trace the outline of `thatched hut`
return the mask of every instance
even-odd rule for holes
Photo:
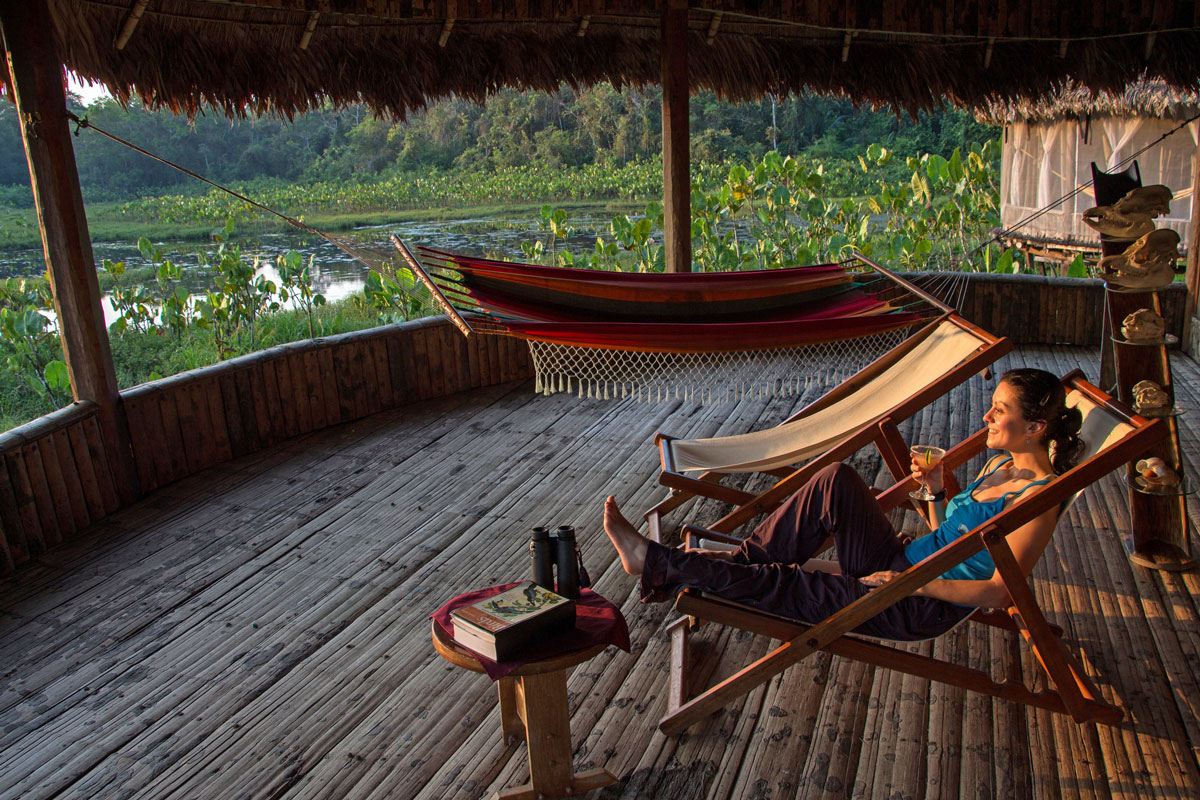
[[[960,1],[698,0],[2,0],[4,95],[16,101],[76,403],[0,437],[0,798],[479,797],[527,778],[524,751],[497,734],[519,731],[528,717],[497,719],[491,687],[433,655],[427,614],[451,594],[528,574],[522,532],[546,521],[575,524],[597,588],[628,613],[636,657],[603,652],[573,673],[559,703],[537,714],[572,717],[578,766],[605,766],[625,782],[605,796],[679,798],[783,795],[1194,796],[1200,791],[1196,585],[1192,576],[1146,574],[1124,560],[1126,487],[1107,479],[1078,498],[1029,589],[1088,650],[1071,667],[1099,677],[1106,697],[1133,709],[1121,727],[1078,726],[1045,703],[1034,709],[829,656],[804,662],[675,738],[655,732],[667,681],[666,610],[646,611],[598,530],[597,500],[610,489],[644,509],[658,496],[646,442],[655,429],[686,423],[694,434],[733,432],[777,423],[791,410],[749,399],[733,408],[634,407],[530,396],[528,351],[503,337],[462,337],[441,317],[285,346],[122,391],[116,384],[66,114],[63,66],[115,93],[190,115],[209,103],[231,116],[264,111],[290,116],[324,102],[363,102],[398,117],[448,93],[480,98],[500,85],[550,89],[564,82],[663,83],[668,265],[689,265],[688,89],[705,86],[728,98],[811,88],[902,110],[1043,96],[1066,81],[1113,92],[1144,75],[1184,92],[1200,88],[1200,6],[1194,3]],[[1077,365],[1080,353],[1057,344],[1094,344],[1101,333],[1103,286],[1020,275],[977,278],[963,313],[1028,349],[1024,360],[1062,373]],[[1033,666],[1018,645],[1022,620],[1002,615],[1006,626],[896,650],[907,664],[937,648],[987,670]],[[960,438],[986,408],[985,392],[973,391],[885,435]],[[1195,308],[1197,265],[1192,245],[1188,289],[1163,292],[1163,308],[1178,333]],[[712,651],[752,662],[764,649],[741,635],[715,635]],[[1181,358],[1178,393],[1197,420],[1195,363]]]
[[[1161,82],[1138,81],[1121,91],[1092,92],[1076,85],[1039,100],[1009,100],[989,104],[976,115],[983,121],[1004,126],[1001,175],[1001,226],[1008,238],[1043,248],[1057,246],[1064,252],[1081,248],[1099,252],[1099,235],[1082,221],[1082,213],[1097,203],[1090,188],[1092,163],[1108,173],[1126,167],[1133,158],[1138,163],[1143,184],[1165,184],[1175,192],[1169,215],[1156,221],[1159,227],[1171,227],[1186,240],[1191,218],[1193,184],[1197,146],[1200,141],[1200,95],[1171,87]]]

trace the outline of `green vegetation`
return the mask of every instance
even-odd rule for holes
[[[692,184],[693,269],[707,271],[780,268],[843,259],[853,248],[901,267],[1013,271],[1013,255],[990,246],[971,249],[998,220],[996,166],[999,144],[994,140],[962,152],[956,148],[948,158],[933,154],[906,158],[898,180],[892,152],[875,143],[856,159],[857,181],[873,189],[851,197],[832,193],[849,182],[845,174],[829,176],[822,165],[772,152],[750,163],[732,165],[719,180],[714,169]],[[424,313],[423,292],[407,269],[391,266],[369,271],[362,295],[330,307],[312,287],[309,263],[292,251],[275,260],[281,285],[264,278],[257,258],[231,239],[236,209],[215,239],[216,251],[198,254],[213,283],[201,297],[190,296],[180,283],[181,269],[143,237],[137,248],[153,266],[140,282],[131,281],[123,263],[104,260],[103,267],[118,317],[111,327],[114,354],[123,387],[283,342],[409,319]],[[50,300],[45,281],[8,280],[0,300],[0,343],[8,370],[0,384],[0,415],[16,420],[39,414],[66,401],[65,367],[55,358],[55,335],[46,319]],[[589,252],[573,252],[559,245],[573,233],[568,211],[544,204],[536,221],[543,236],[524,245],[525,258],[559,266],[654,271],[663,270],[662,205],[652,201],[640,216],[617,214]]]
[[[121,282],[122,263],[105,262],[105,270],[113,274],[122,290],[113,299],[121,315],[110,327],[110,338],[118,383],[123,388],[218,362],[225,358],[305,338],[374,327],[397,318],[359,295],[330,305],[312,289],[303,260],[294,252],[280,257],[277,267],[287,276],[279,288],[253,275],[254,261],[223,241],[210,261],[215,287],[200,298],[190,300],[178,291],[176,266],[158,256],[160,284],[137,286]],[[0,370],[0,430],[8,429],[69,403],[71,395],[59,339],[50,322],[52,307],[47,282],[10,279],[0,283],[0,354],[5,368]],[[297,308],[283,308],[290,299]],[[151,247],[144,239],[138,246]]]
[[[337,220],[363,223],[363,214],[384,215],[373,221],[391,221],[402,209],[553,202],[560,206],[574,198],[648,200],[660,195],[661,95],[657,88],[615,90],[608,84],[577,91],[564,87],[553,93],[499,91],[484,105],[456,98],[443,100],[402,122],[377,119],[360,106],[320,109],[289,121],[264,117],[231,122],[215,112],[190,121],[109,100],[72,109],[97,126],[206,177],[290,214],[322,214],[321,227],[336,229]],[[773,150],[824,165],[829,181],[844,193],[860,192],[854,157],[873,141],[898,153],[935,153],[943,156],[995,136],[995,129],[975,122],[964,112],[949,110],[909,118],[857,108],[846,100],[807,95],[732,104],[703,91],[692,99],[693,163],[702,182],[717,166],[756,160]],[[206,236],[196,223],[219,224],[240,209],[210,188],[94,132],[83,130],[76,142],[76,158],[93,235],[100,240],[128,240],[144,235],[157,239]],[[26,228],[29,216],[12,217],[5,209],[30,207],[32,200],[15,112],[11,104],[0,104],[0,247],[37,240]]]
[[[896,181],[892,152],[874,143],[856,161],[862,185],[874,187],[855,196],[838,196],[846,181],[845,176],[830,177],[821,165],[771,152],[753,163],[732,165],[723,180],[710,187],[696,180],[691,188],[693,271],[722,271],[781,268],[841,260],[855,249],[902,269],[931,269],[1012,272],[1013,254],[993,247],[977,247],[999,222],[997,162],[1000,144],[993,140],[963,153],[956,148],[947,159],[934,153],[905,159],[903,176]],[[557,247],[573,231],[568,213],[545,205],[536,221],[544,236],[522,246],[525,258],[541,263],[582,268],[658,271],[663,270],[663,209],[657,202],[648,204],[642,216],[616,215],[609,226],[611,239],[599,235],[591,252],[573,253]]]
[[[662,270],[661,145],[661,98],[657,88],[617,90],[601,85],[577,92],[529,93],[501,90],[485,105],[449,98],[402,123],[376,119],[360,107],[319,110],[289,122],[264,118],[230,122],[216,113],[188,121],[105,100],[85,110],[90,122],[283,213],[327,231],[442,215],[534,215],[542,235],[525,246],[525,257],[545,263],[605,269]],[[730,105],[702,92],[692,100],[693,268],[705,270],[772,268],[841,258],[852,246],[907,268],[962,267],[969,248],[996,218],[995,131],[954,110],[908,118],[856,108],[849,101],[803,95]],[[134,241],[151,266],[135,269],[106,259],[99,277],[120,315],[110,331],[119,384],[125,387],[287,341],[374,326],[423,314],[423,301],[406,269],[371,271],[361,295],[330,305],[312,288],[310,263],[294,252],[277,259],[280,286],[263,277],[255,257],[229,236],[233,226],[255,232],[278,230],[287,224],[144,157],[92,131],[82,131],[75,150],[94,240]],[[0,425],[11,426],[66,403],[69,393],[44,278],[26,277],[0,286]],[[39,246],[16,116],[10,104],[0,104],[0,250]],[[163,239],[209,242],[219,227],[215,245],[199,257],[212,285],[199,296],[183,288],[181,267],[150,244]],[[613,213],[610,226],[585,253],[563,247],[573,228],[572,215]],[[1012,269],[1011,256],[987,248],[971,255],[973,269]]]

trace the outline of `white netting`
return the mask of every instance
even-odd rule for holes
[[[608,350],[536,341],[529,342],[535,370],[535,390],[547,395],[557,392],[576,392],[581,398],[614,399],[634,396],[638,401],[657,402],[674,398],[700,403],[721,402],[748,396],[795,396],[815,384],[821,388],[837,385],[904,340],[911,330],[901,329],[865,337],[803,346],[756,351],[693,353],[667,353]]]

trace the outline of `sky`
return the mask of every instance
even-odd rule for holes
[[[91,105],[94,101],[100,98],[109,96],[108,92],[99,86],[90,86],[80,80],[74,73],[68,72],[68,88],[80,96],[83,100],[85,106]]]

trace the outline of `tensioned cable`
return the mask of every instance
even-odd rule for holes
[[[79,129],[89,128],[104,136],[145,156],[181,172],[203,183],[230,195],[252,206],[276,217],[299,229],[321,238],[371,269],[375,269],[377,265],[372,264],[372,258],[368,255],[369,249],[356,242],[324,232],[231,189],[210,180],[176,163],[150,152],[99,127],[89,123],[86,116],[82,119],[68,110],[65,114],[78,125],[74,135],[79,136]],[[380,263],[386,263],[389,259],[379,258]]]
[[[89,128],[114,141],[152,159],[177,170],[191,177],[230,195],[248,204],[282,219],[292,225],[337,244],[330,236],[308,225],[226,187],[216,183],[180,165],[148,151],[143,148],[90,123],[86,116],[82,119],[68,110],[65,115],[77,124],[75,135],[79,136],[79,129]]]
[[[1073,190],[1035,211],[1004,230],[1015,231],[1029,224],[1074,197],[1094,183],[1090,180],[1085,183],[1080,184]],[[1181,122],[1177,126],[1128,156],[1115,167],[1113,171],[1121,171],[1143,153],[1159,145],[1166,139],[1200,118],[1200,111],[1189,118]],[[999,242],[1000,234],[995,233],[972,249],[963,257],[964,261],[985,247],[995,242]]]
[[[322,238],[358,260],[362,255],[340,238],[333,236],[250,198],[234,190],[212,181],[180,165],[153,153],[89,122],[86,116],[82,118],[68,110],[65,115],[78,125],[74,135],[79,136],[80,129],[88,128],[120,144],[236,198],[253,207],[273,215],[300,229]],[[1016,230],[1032,222],[1081,192],[1093,182],[1089,181],[1022,219],[1006,230]],[[1132,154],[1116,166],[1117,171],[1122,169],[1143,153],[1159,144],[1168,137],[1200,118],[1199,112]],[[962,260],[966,260],[985,247],[999,240],[999,234],[994,234],[966,253]],[[952,285],[948,289],[948,294],[956,295],[962,292]]]

